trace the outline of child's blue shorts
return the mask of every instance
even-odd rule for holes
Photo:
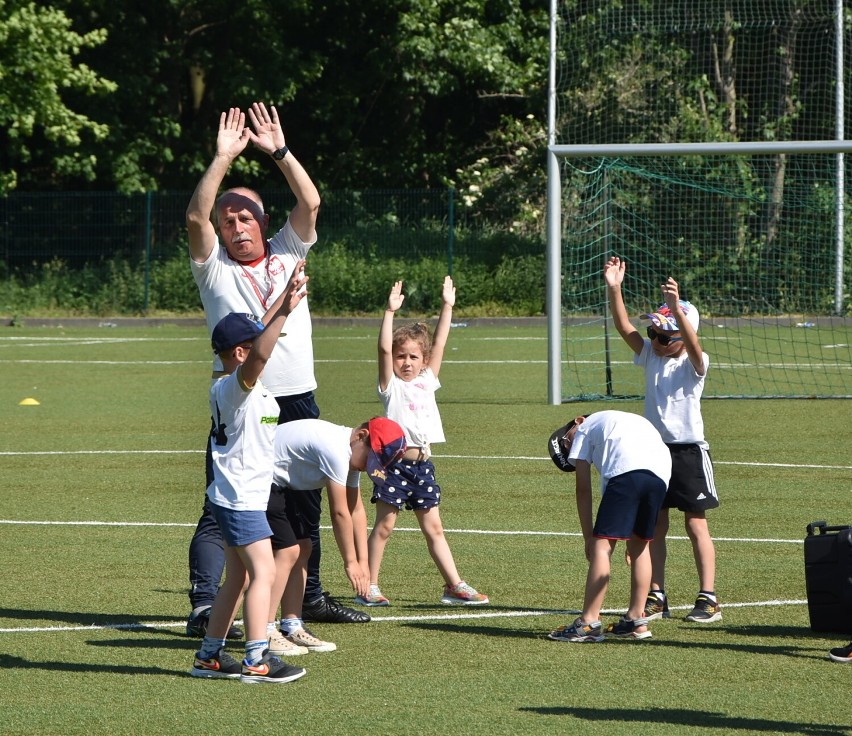
[[[272,536],[272,531],[266,517],[266,511],[246,511],[234,510],[211,503],[210,508],[222,534],[223,539],[227,545],[233,547],[244,546]]]
[[[435,481],[434,464],[428,460],[419,461],[402,459],[387,468],[387,479],[381,488],[375,487],[371,502],[375,503],[379,500],[400,509],[423,510],[438,506],[440,502],[440,487]]]

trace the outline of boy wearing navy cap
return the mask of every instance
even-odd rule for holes
[[[210,388],[210,406],[214,424],[210,440],[213,464],[213,476],[207,490],[207,497],[225,543],[226,577],[213,603],[207,630],[190,673],[194,677],[238,679],[245,683],[285,683],[302,677],[306,670],[290,666],[270,653],[266,633],[266,622],[276,569],[270,537],[273,533],[265,515],[272,478],[272,446],[278,415],[278,404],[260,378],[289,314],[305,296],[304,258],[297,263],[285,288],[261,321],[251,314],[229,313],[218,322],[212,332],[212,347],[223,363],[225,373]],[[245,658],[240,665],[224,651],[226,635],[242,599],[245,586],[244,617],[246,624]]]
[[[630,323],[623,300],[621,288],[625,273],[625,262],[614,256],[605,264],[604,273],[615,328],[635,353],[634,363],[644,369],[646,385],[644,415],[660,433],[671,452],[673,465],[672,477],[658,522],[651,548],[653,575],[644,611],[649,619],[669,618],[668,600],[665,591],[666,536],[669,528],[669,507],[684,511],[685,525],[692,547],[699,580],[699,590],[693,609],[684,619],[698,623],[709,623],[721,620],[722,614],[715,590],[715,549],[708,527],[706,511],[719,506],[709,446],[705,439],[700,402],[710,358],[702,349],[698,338],[699,314],[694,305],[680,298],[678,283],[670,276],[661,287],[665,303],[642,318],[650,321],[645,339]]]

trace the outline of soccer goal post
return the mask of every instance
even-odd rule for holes
[[[848,314],[850,267],[843,259],[847,235],[844,220],[846,181],[844,155],[852,151],[852,141],[790,141],[580,145],[550,145],[548,156],[547,293],[548,315],[548,400],[552,405],[574,400],[636,398],[643,395],[642,372],[632,365],[633,354],[610,325],[603,273],[604,262],[615,254],[628,262],[623,292],[628,312],[638,326],[638,316],[661,304],[660,284],[670,275],[680,283],[682,297],[695,303],[702,315],[699,334],[714,371],[703,396],[710,398],[852,397],[852,318]]]

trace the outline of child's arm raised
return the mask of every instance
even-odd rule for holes
[[[705,371],[703,359],[703,352],[696,332],[685,315],[680,305],[679,287],[677,283],[671,276],[661,287],[665,301],[677,322],[682,340],[690,360],[698,376],[704,375]]]
[[[385,391],[393,375],[393,346],[392,342],[394,314],[402,305],[404,298],[402,291],[402,281],[396,281],[390,292],[386,309],[384,313],[379,335],[378,347],[379,386],[381,391]]]
[[[242,381],[248,386],[252,386],[256,383],[273,351],[288,316],[291,312],[307,294],[305,286],[309,278],[304,273],[306,260],[298,261],[285,288],[266,313],[262,319],[265,329],[254,341],[245,361],[239,368]]]
[[[609,303],[614,326],[624,340],[637,355],[641,353],[644,343],[642,336],[629,321],[622,294],[622,285],[624,278],[626,266],[626,262],[617,257],[612,257],[604,266],[604,278],[606,283]]]
[[[456,298],[456,289],[449,274],[444,280],[442,291],[442,308],[433,337],[431,356],[429,360],[429,366],[436,377],[439,373],[452,319],[452,312]]]

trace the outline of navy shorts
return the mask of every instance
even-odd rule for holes
[[[675,508],[684,512],[700,512],[720,506],[715,485],[712,462],[709,451],[697,444],[667,444],[672,458],[672,472],[667,494],[662,508]]]
[[[419,461],[402,459],[388,468],[387,479],[382,487],[375,486],[371,502],[375,503],[379,500],[395,507],[399,510],[405,508],[409,510],[424,510],[438,506],[440,502],[440,487],[435,481],[434,464],[428,460]]]
[[[291,518],[295,515],[287,501],[286,489],[272,483],[266,514],[267,519],[272,531],[272,546],[274,550],[288,548],[296,545],[301,537],[305,539],[307,535],[300,537],[296,534]]]
[[[233,547],[245,546],[258,541],[272,536],[272,531],[266,517],[266,512],[260,511],[234,510],[211,503],[210,508],[220,530],[224,541],[228,546]]]
[[[648,542],[653,539],[657,518],[666,493],[666,483],[648,470],[635,470],[614,477],[609,480],[598,508],[593,534],[597,538],[624,540],[629,539],[634,535]]]

